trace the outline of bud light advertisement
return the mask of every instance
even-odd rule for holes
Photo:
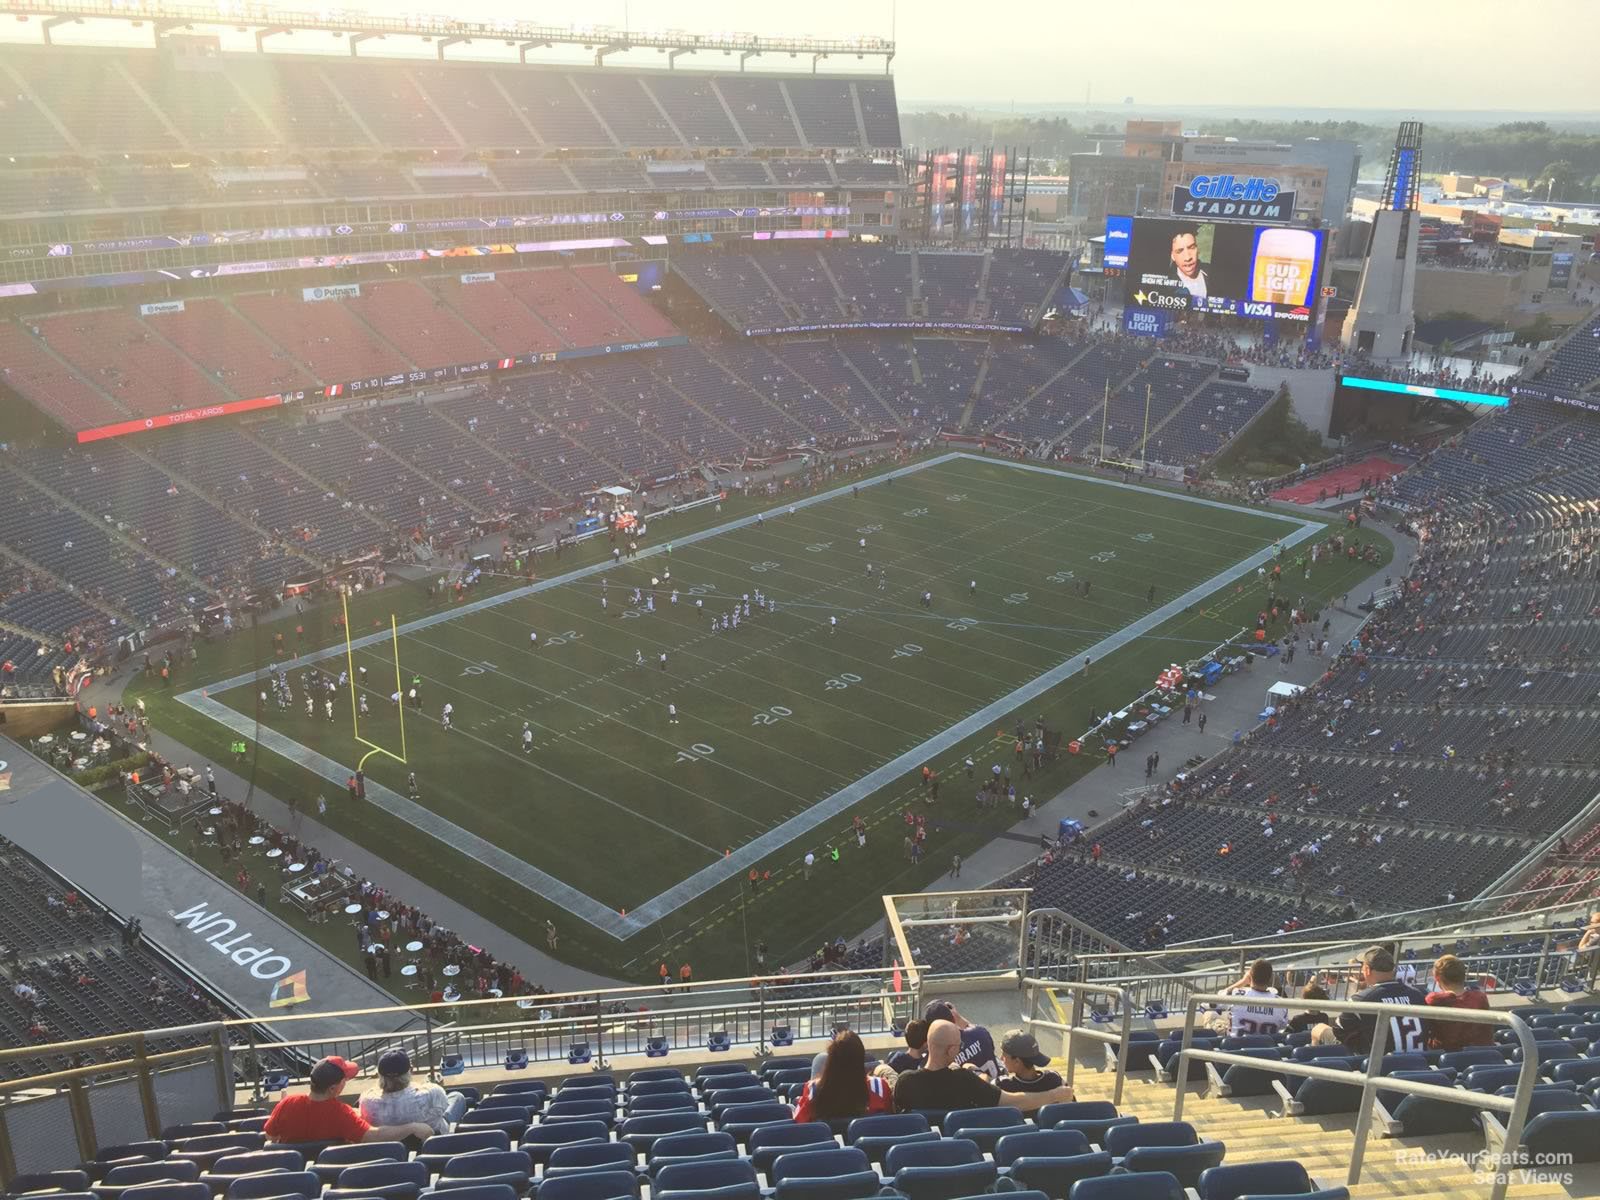
[[[1158,218],[1136,218],[1129,256],[1127,295],[1131,306],[1175,315],[1188,312],[1212,313],[1266,321],[1289,321],[1309,325],[1318,302],[1318,285],[1325,247],[1324,231],[1277,226]]]
[[[1131,336],[1152,337],[1159,338],[1167,336],[1171,319],[1170,314],[1164,311],[1142,309],[1129,306],[1124,308],[1122,328],[1124,333]]]

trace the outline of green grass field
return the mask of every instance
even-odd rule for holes
[[[421,708],[405,712],[406,766],[377,754],[366,762],[370,780],[404,795],[407,769],[417,771],[424,808],[614,910],[632,911],[745,846],[772,880],[750,896],[735,876],[688,896],[625,941],[589,927],[549,899],[486,870],[457,844],[405,827],[375,808],[349,806],[340,786],[264,750],[260,784],[285,796],[330,798],[329,824],[532,942],[548,916],[563,928],[562,957],[632,978],[651,978],[661,955],[692,959],[701,978],[748,970],[748,939],[765,938],[777,963],[873,921],[882,892],[918,889],[1015,820],[1016,813],[978,810],[959,763],[1013,760],[993,726],[946,737],[959,724],[1288,534],[1299,522],[1189,503],[1179,495],[1125,490],[1071,475],[964,457],[844,494],[664,552],[664,538],[688,536],[689,523],[652,531],[649,555],[401,634],[398,652],[406,684],[420,676]],[[996,727],[1038,714],[1070,739],[1088,725],[1090,709],[1116,708],[1147,688],[1161,666],[1200,654],[1253,620],[1263,595],[1252,572],[1242,595],[1231,583],[1209,598],[1178,606],[1149,631],[1022,704]],[[293,708],[263,707],[262,723],[303,746],[349,766],[359,758],[348,690],[337,693],[335,721],[305,714],[302,670],[343,671],[342,653],[292,664]],[[363,738],[400,752],[400,715],[393,704],[393,647],[385,640],[354,652],[369,672]],[[924,759],[944,777],[927,862],[903,860],[900,821]],[[216,749],[230,738],[220,726],[162,696],[156,718],[193,746]],[[1290,597],[1338,595],[1373,568],[1339,561],[1282,588]],[[404,593],[362,596],[351,617],[358,635],[395,609],[403,622],[421,607]],[[1079,756],[1018,785],[1042,802],[1094,764]],[[249,667],[237,642],[204,660],[192,685]],[[254,720],[258,684],[245,683],[210,696]],[[770,832],[827,801],[826,819],[792,840]],[[807,882],[799,861],[838,843],[842,860]],[[724,633],[719,617],[748,593],[752,615]],[[871,830],[863,851],[848,831],[857,813]],[[648,595],[656,578],[654,613],[632,603],[634,587]],[[754,602],[757,588],[779,606],[764,614]],[[928,753],[886,769],[932,739]]]

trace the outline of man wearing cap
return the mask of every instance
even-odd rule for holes
[[[1376,945],[1365,950],[1355,966],[1362,988],[1350,998],[1360,1002],[1426,1007],[1426,993],[1414,985],[1395,979],[1396,963],[1392,948]],[[1336,1017],[1332,1030],[1338,1041],[1358,1053],[1365,1053],[1371,1049],[1378,1017],[1370,1014],[1344,1013]],[[1425,1049],[1423,1012],[1419,1011],[1414,1015],[1398,1015],[1390,1019],[1389,1034],[1385,1048],[1386,1053],[1421,1052]],[[1318,1032],[1327,1027],[1318,1027],[1313,1033],[1313,1044],[1323,1044]]]
[[[927,1057],[924,1067],[900,1075],[895,1082],[894,1095],[896,1111],[950,1111],[958,1109],[1006,1106],[1030,1113],[1050,1103],[1073,1101],[1075,1097],[1071,1087],[1060,1086],[1048,1091],[1004,1092],[977,1070],[958,1065],[957,1057],[962,1048],[961,1032],[951,1020],[937,1019],[930,1024],[926,1043]]]
[[[931,1026],[933,1022],[941,1020],[952,1022],[960,1032],[961,1048],[955,1059],[958,1066],[972,1066],[979,1070],[992,1082],[999,1078],[1000,1068],[995,1052],[994,1039],[986,1027],[971,1025],[948,1000],[932,1000],[925,1006],[924,1019]]]
[[[374,1126],[339,1097],[346,1083],[358,1074],[358,1066],[339,1057],[328,1057],[317,1062],[310,1071],[310,1094],[286,1095],[276,1103],[263,1129],[269,1142],[290,1144],[329,1141],[353,1143],[401,1141],[409,1137],[426,1138],[434,1131],[429,1125],[417,1122],[386,1126]]]
[[[389,1126],[418,1123],[428,1126],[433,1133],[447,1133],[466,1110],[467,1098],[459,1092],[446,1093],[440,1085],[428,1081],[416,1082],[411,1078],[411,1065],[407,1051],[395,1049],[382,1054],[378,1062],[378,1089],[365,1092],[360,1101],[360,1116],[374,1126]]]
[[[1006,1035],[1000,1046],[1001,1060],[1007,1074],[998,1081],[999,1088],[1006,1093],[1025,1093],[1050,1092],[1062,1087],[1062,1079],[1056,1071],[1047,1069],[1051,1059],[1042,1053],[1034,1036],[1019,1030],[1013,1030]]]

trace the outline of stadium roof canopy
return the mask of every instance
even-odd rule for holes
[[[819,38],[803,37],[764,37],[748,33],[695,33],[679,30],[640,32],[605,26],[556,26],[520,21],[464,21],[449,16],[417,13],[381,15],[346,8],[298,11],[291,7],[219,0],[215,3],[173,3],[137,0],[0,0],[0,12],[22,19],[39,18],[45,43],[51,43],[51,30],[68,23],[92,20],[120,22],[136,28],[148,22],[157,36],[182,28],[230,27],[255,32],[258,50],[275,34],[314,30],[348,38],[352,56],[362,41],[391,35],[414,37],[433,42],[442,61],[448,46],[478,39],[502,41],[517,47],[524,58],[530,50],[572,45],[594,52],[597,67],[610,55],[621,51],[654,49],[666,53],[671,66],[680,55],[699,53],[739,54],[741,70],[750,59],[767,54],[811,57],[813,73],[823,59],[834,57],[882,57],[886,74],[896,51],[894,41],[876,37]]]

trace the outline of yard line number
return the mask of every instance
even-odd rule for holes
[[[496,664],[486,661],[468,664],[460,673],[464,676],[477,676],[493,671],[497,672],[499,668]]]
[[[859,674],[844,672],[838,676],[827,680],[824,685],[825,690],[844,690],[853,684],[862,682],[862,678]]]
[[[769,726],[793,715],[792,710],[779,704],[768,709],[754,714],[752,724],[758,726]]]
[[[709,744],[701,743],[695,743],[685,750],[681,750],[677,753],[675,762],[696,762],[715,754],[715,748]]]

